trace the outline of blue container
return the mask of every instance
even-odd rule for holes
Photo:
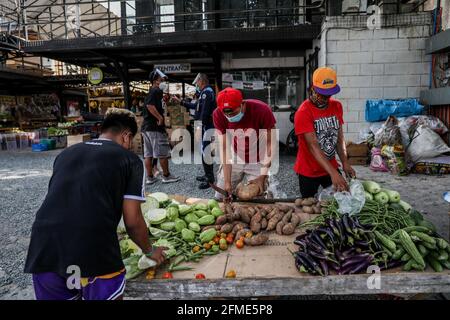
[[[39,152],[46,151],[48,150],[48,146],[46,144],[42,144],[40,143],[38,144],[33,144],[32,147],[32,151],[35,152]]]
[[[374,122],[383,121],[387,119],[391,115],[398,117],[407,117],[413,115],[419,115],[423,113],[424,107],[420,105],[417,99],[393,100],[366,100],[365,117],[366,122]]]

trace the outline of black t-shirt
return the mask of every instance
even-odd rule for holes
[[[148,105],[154,105],[161,116],[164,116],[164,112],[162,104],[163,95],[163,91],[157,87],[153,87],[149,92],[144,102],[143,115],[144,120],[142,126],[142,131],[154,131],[165,132],[165,124],[158,126],[157,122],[157,118],[152,115],[148,110]]]
[[[117,227],[122,215],[123,198],[145,201],[144,186],[144,172],[143,163],[138,156],[110,140],[95,140],[77,144],[60,153],[54,163],[53,173],[49,185],[48,193],[36,216],[32,229],[31,239],[24,272],[31,273],[54,272],[67,277],[67,267],[73,265],[79,266],[82,277],[98,276],[120,271],[124,266],[122,262],[117,234]]]

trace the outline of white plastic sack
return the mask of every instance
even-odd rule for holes
[[[349,184],[349,191],[339,192],[335,192],[332,185],[325,189],[319,194],[319,201],[328,200],[332,198],[336,199],[339,207],[338,211],[342,214],[346,214],[353,215],[359,213],[363,207],[365,203],[365,197],[364,188],[361,182],[356,179],[352,179]]]
[[[407,150],[407,155],[411,161],[415,163],[420,160],[426,158],[433,158],[445,153],[450,152],[450,149],[438,134],[431,129],[423,125],[417,127],[414,136]]]

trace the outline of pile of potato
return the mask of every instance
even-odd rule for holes
[[[309,214],[320,214],[322,209],[321,203],[316,199],[311,197],[312,198],[306,198],[302,199],[300,198],[295,200],[295,206],[299,208],[302,212]]]
[[[237,239],[245,236],[244,244],[252,246],[262,245],[268,241],[267,232],[274,231],[280,235],[290,235],[294,233],[296,228],[302,221],[302,210],[297,210],[292,206],[282,204],[260,205],[244,205],[235,203],[233,204],[222,204],[222,210],[226,213],[216,219],[215,225],[205,227],[204,230],[211,228],[215,228],[216,230],[226,234],[232,233],[233,237]],[[252,237],[246,237],[250,233]]]

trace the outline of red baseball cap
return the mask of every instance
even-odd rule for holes
[[[241,91],[238,90],[233,88],[226,88],[218,93],[217,98],[217,105],[219,109],[223,111],[225,109],[230,109],[233,111],[240,107],[242,103],[243,99]]]

